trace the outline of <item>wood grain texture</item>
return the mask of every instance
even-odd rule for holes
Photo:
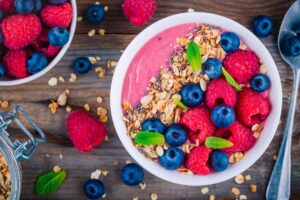
[[[160,199],[182,200],[187,199],[208,199],[208,195],[202,195],[199,187],[189,187],[176,185],[162,180],[146,172],[145,182],[148,184],[146,190],[142,190],[137,187],[129,187],[122,184],[119,178],[121,167],[113,165],[115,159],[123,161],[131,158],[120,143],[110,118],[108,125],[111,140],[88,154],[79,153],[73,147],[67,136],[64,124],[66,113],[64,109],[60,109],[57,114],[53,115],[48,111],[48,105],[51,100],[57,98],[58,94],[66,89],[71,91],[69,102],[72,106],[81,106],[85,103],[89,103],[93,109],[97,106],[96,97],[100,96],[104,97],[104,107],[109,108],[109,96],[112,73],[108,73],[105,78],[99,79],[93,71],[84,76],[80,76],[78,82],[61,84],[54,88],[50,88],[47,84],[50,77],[64,76],[67,80],[71,72],[70,66],[72,61],[79,56],[98,56],[102,58],[100,65],[104,66],[108,60],[118,60],[121,55],[121,50],[124,50],[129,43],[145,26],[139,27],[131,26],[122,13],[122,0],[101,0],[102,4],[110,6],[104,23],[96,27],[84,22],[78,23],[75,37],[70,49],[57,66],[44,76],[30,83],[14,87],[2,87],[0,91],[0,99],[8,100],[13,105],[18,103],[26,107],[47,135],[48,143],[39,145],[37,152],[31,160],[22,162],[23,174],[23,180],[22,199],[27,200],[49,199],[58,200],[83,200],[82,184],[89,178],[91,172],[98,168],[107,169],[112,172],[106,177],[102,178],[107,188],[107,199],[113,199],[118,200],[125,199],[129,200],[138,195],[141,199],[150,199],[150,192],[156,192]],[[264,199],[267,183],[274,163],[272,156],[278,152],[289,102],[291,89],[291,70],[283,61],[279,55],[276,42],[280,23],[286,11],[293,1],[289,0],[187,0],[180,1],[165,0],[158,0],[158,9],[153,18],[147,25],[169,15],[184,12],[189,8],[193,8],[197,11],[210,12],[220,14],[237,21],[249,28],[250,23],[252,18],[260,14],[270,15],[275,21],[275,30],[273,35],[262,40],[272,55],[277,65],[281,77],[284,94],[283,103],[282,122],[271,145],[261,158],[243,174],[251,174],[252,180],[241,185],[236,185],[232,179],[216,185],[209,186],[211,194],[215,194],[218,199],[236,199],[230,192],[232,186],[240,187],[242,193],[247,195],[249,200]],[[55,194],[45,197],[38,197],[33,194],[33,186],[35,179],[38,175],[51,169],[57,163],[68,171],[68,178],[61,188]],[[292,163],[292,199],[300,199],[300,122],[300,103],[297,107],[296,121],[294,129]],[[96,36],[92,38],[87,37],[87,32],[93,28],[104,28],[107,34],[103,37]],[[81,17],[86,7],[93,1],[87,0],[78,0],[78,12]],[[255,193],[251,193],[248,188],[249,183],[257,184],[259,190]],[[63,154],[63,159],[59,159],[59,154]],[[46,154],[51,156],[47,159]],[[17,133],[13,128],[11,131]]]

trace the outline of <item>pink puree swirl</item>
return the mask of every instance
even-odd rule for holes
[[[137,104],[140,100],[140,98],[144,96],[148,85],[151,78],[157,75],[162,65],[168,66],[168,64],[171,54],[176,43],[176,38],[183,36],[189,31],[194,28],[196,24],[192,23],[187,23],[189,24],[184,24],[175,26],[167,29],[159,33],[152,38],[144,44],[134,57],[128,69],[123,83],[122,94],[122,100],[129,101],[133,105]]]

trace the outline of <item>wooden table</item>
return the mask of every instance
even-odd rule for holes
[[[101,178],[107,187],[107,199],[131,199],[137,195],[142,199],[150,199],[150,192],[157,192],[159,199],[208,199],[209,194],[201,195],[201,187],[193,187],[181,186],[166,182],[146,172],[145,181],[147,185],[146,189],[142,190],[138,187],[129,187],[121,183],[119,176],[121,166],[114,166],[114,160],[120,160],[123,164],[126,159],[131,159],[119,141],[110,118],[107,124],[110,135],[110,141],[88,154],[80,153],[73,147],[68,138],[64,124],[66,113],[65,109],[59,109],[58,114],[51,114],[48,108],[51,99],[56,99],[59,93],[66,89],[70,90],[69,104],[74,107],[89,103],[94,110],[97,106],[96,97],[101,95],[104,99],[103,106],[109,110],[109,96],[112,74],[109,70],[105,78],[99,79],[93,70],[86,75],[80,76],[77,82],[61,84],[54,88],[50,88],[47,83],[50,78],[62,76],[68,81],[71,71],[70,66],[72,61],[79,56],[101,56],[100,66],[105,66],[108,60],[118,60],[121,55],[121,50],[124,50],[131,40],[145,27],[135,27],[129,24],[128,20],[122,15],[122,0],[101,0],[102,4],[109,6],[109,10],[105,21],[100,26],[93,26],[83,21],[78,24],[75,37],[69,50],[57,66],[44,76],[30,83],[14,87],[1,87],[0,94],[0,99],[8,100],[12,105],[19,103],[26,107],[47,135],[48,142],[40,145],[36,153],[31,160],[22,162],[23,172],[23,180],[22,199],[35,200],[33,199],[80,200],[85,199],[82,190],[82,185],[89,177],[91,172],[98,168],[110,170],[110,175]],[[209,186],[210,193],[216,195],[217,199],[235,199],[230,191],[232,187],[240,188],[242,194],[246,194],[250,200],[264,199],[266,188],[274,162],[272,157],[277,154],[281,140],[291,91],[291,70],[282,60],[277,49],[277,35],[280,24],[286,11],[293,1],[289,0],[201,0],[185,0],[181,1],[165,0],[159,0],[158,9],[153,18],[147,25],[167,16],[182,12],[186,12],[189,7],[199,11],[217,13],[235,20],[249,28],[252,17],[262,14],[270,15],[275,22],[275,30],[273,35],[262,40],[274,58],[280,73],[284,93],[283,102],[282,122],[271,145],[261,158],[243,174],[251,174],[252,180],[239,186],[232,180]],[[68,171],[68,179],[56,193],[45,197],[38,197],[33,194],[33,184],[38,175],[49,170],[56,164],[61,166]],[[300,114],[300,105],[298,102],[296,120],[294,130],[292,158],[292,199],[300,199],[300,122]],[[79,17],[83,15],[84,11],[92,1],[86,0],[77,0]],[[97,35],[91,38],[86,35],[90,30],[103,28],[107,31],[104,37]],[[257,193],[251,193],[248,188],[249,183],[257,184]],[[51,156],[47,159],[46,154]],[[60,159],[59,154],[64,156]]]

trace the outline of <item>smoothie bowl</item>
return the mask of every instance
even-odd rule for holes
[[[253,34],[240,24],[221,16],[205,13],[185,13],[168,17],[153,24],[137,36],[126,49],[120,60],[114,75],[111,91],[111,111],[114,124],[122,143],[133,158],[148,171],[161,178],[174,183],[186,185],[205,185],[217,183],[232,178],[248,168],[264,153],[275,134],[280,117],[282,100],[282,91],[279,75],[272,57],[264,46]]]

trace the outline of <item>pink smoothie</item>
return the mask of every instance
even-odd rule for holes
[[[195,27],[195,23],[190,23],[172,27],[161,32],[145,43],[142,47],[137,53],[133,59],[128,69],[123,83],[122,96],[122,100],[129,101],[133,106],[140,101],[140,98],[144,96],[149,82],[152,77],[157,75],[162,65],[167,66],[172,52],[176,43],[176,38],[183,36],[189,31]]]

